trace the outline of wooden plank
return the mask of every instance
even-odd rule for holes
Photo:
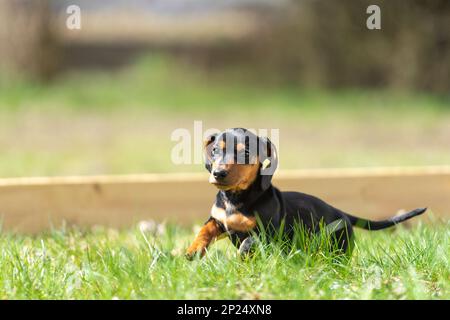
[[[97,225],[119,228],[131,226],[141,220],[172,221],[185,225],[206,220],[216,191],[207,181],[207,172],[198,174],[156,174],[117,176],[35,178],[0,179],[0,213],[3,231],[34,233],[46,230],[51,226],[59,227],[64,222],[86,227]],[[446,220],[450,218],[450,166],[446,167],[343,169],[332,169],[289,171],[281,171],[275,175],[274,184],[284,191],[300,191],[316,195],[338,208],[366,218],[381,219],[395,214],[402,209],[407,210],[427,205],[436,217]]]

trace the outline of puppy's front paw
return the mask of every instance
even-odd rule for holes
[[[185,258],[190,261],[191,261],[196,257],[197,253],[198,252],[186,252],[185,254]]]
[[[186,251],[185,256],[188,260],[192,260],[196,257],[200,257],[200,258],[204,256],[205,252],[205,250],[201,248],[191,247]]]

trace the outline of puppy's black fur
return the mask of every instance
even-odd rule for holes
[[[259,230],[258,226],[247,221],[254,221],[257,214],[264,227],[278,231],[284,219],[284,234],[292,238],[294,225],[301,224],[307,230],[311,232],[317,232],[320,226],[332,226],[333,238],[336,246],[345,253],[352,247],[353,235],[353,226],[371,230],[380,230],[397,224],[425,212],[427,208],[417,209],[402,215],[381,221],[373,221],[359,218],[344,212],[311,195],[298,192],[281,192],[271,184],[272,175],[277,165],[277,156],[275,147],[269,140],[258,137],[246,129],[234,128],[209,138],[205,145],[206,167],[212,175],[220,177],[221,181],[212,180],[220,189],[207,224],[217,226],[216,235],[226,232],[235,245],[242,251],[248,251],[249,247],[242,245],[251,239],[251,233]],[[241,169],[245,175],[254,165],[258,166],[255,177],[247,187],[243,189],[235,188],[238,178],[227,180],[227,174],[233,171],[239,175]],[[224,142],[232,140],[236,143],[245,145],[245,164],[236,164],[236,147],[231,151],[232,162],[227,154],[231,152],[217,152],[218,148],[225,151]],[[250,147],[252,141],[256,141],[257,148]],[[249,164],[252,158],[256,160],[254,164]],[[196,251],[192,247],[189,253]],[[272,172],[267,172],[267,165]],[[247,227],[243,229],[244,222]],[[206,247],[209,242],[205,241]]]

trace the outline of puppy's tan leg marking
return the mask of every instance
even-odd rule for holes
[[[219,237],[223,232],[221,228],[215,220],[211,219],[203,226],[196,237],[194,241],[191,245],[187,250],[186,257],[190,258],[194,257],[198,251],[202,257],[205,253],[207,248],[210,244],[212,242],[219,238]]]

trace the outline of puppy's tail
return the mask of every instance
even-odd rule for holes
[[[356,227],[362,228],[368,230],[379,230],[384,229],[390,227],[424,213],[428,208],[419,208],[398,216],[393,217],[385,220],[377,221],[373,221],[361,218],[346,214],[350,220],[352,225]]]

